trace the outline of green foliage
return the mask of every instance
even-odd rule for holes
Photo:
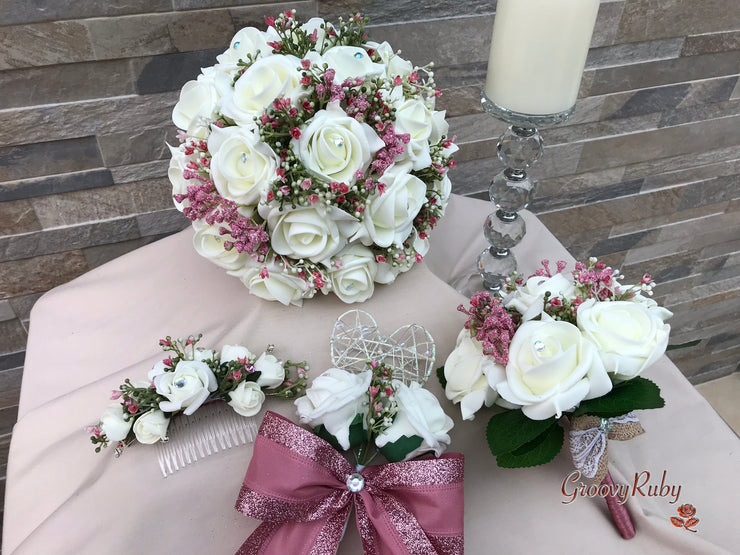
[[[574,411],[574,415],[588,414],[603,418],[610,418],[620,416],[634,410],[661,408],[666,404],[661,396],[659,387],[653,382],[645,378],[639,376],[615,385],[609,393],[601,397],[581,402],[578,408]]]
[[[489,421],[486,432],[489,447],[493,455],[497,456],[503,454],[512,452],[537,438],[556,423],[555,417],[545,420],[533,420],[524,415],[521,410],[510,410],[493,416]]]
[[[442,367],[437,368],[436,373],[439,381],[443,389],[445,389],[447,384],[447,381],[444,374],[444,366],[440,366]]]
[[[389,462],[397,462],[402,461],[405,457],[407,455],[419,447],[422,443],[423,439],[418,436],[401,436],[396,442],[388,443],[378,450],[384,455]]]

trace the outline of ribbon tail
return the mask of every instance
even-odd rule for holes
[[[337,551],[345,524],[349,516],[350,506],[345,509],[333,514],[329,518],[305,522],[288,521],[280,522],[264,522],[258,526],[237,551],[235,555],[308,555],[333,554]]]

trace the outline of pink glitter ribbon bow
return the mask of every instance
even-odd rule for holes
[[[244,514],[263,521],[238,550],[239,555],[294,554],[335,554],[353,507],[365,554],[372,555],[421,554],[463,554],[463,454],[446,454],[441,457],[366,467],[357,472],[348,461],[327,442],[279,415],[268,410],[255,440],[254,451],[235,508]]]

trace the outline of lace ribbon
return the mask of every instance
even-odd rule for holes
[[[572,417],[570,421],[571,427],[569,434],[569,447],[574,465],[584,476],[591,479],[597,484],[602,482],[606,475],[608,465],[607,446],[608,440],[629,440],[644,432],[637,417],[631,412],[621,416],[607,419],[589,415]]]
[[[267,411],[255,442],[254,452],[235,506],[241,513],[263,521],[238,550],[238,554],[290,554],[335,555],[345,527],[353,507],[365,555],[463,553],[463,455],[447,453],[441,457],[366,467],[357,472],[346,459],[325,441],[277,414]]]

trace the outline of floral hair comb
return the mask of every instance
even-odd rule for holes
[[[222,450],[254,441],[257,429],[255,417],[260,411],[267,394],[290,400],[300,396],[305,389],[308,366],[305,362],[280,361],[273,354],[274,347],[270,345],[265,352],[257,357],[242,345],[224,345],[220,352],[195,347],[203,335],[173,340],[169,335],[159,343],[168,356],[155,364],[148,374],[149,381],[131,382],[128,378],[110,397],[119,402],[108,407],[97,425],[86,428],[97,453],[115,442],[114,456],[119,457],[125,448],[133,443],[158,444],[158,463],[165,477],[193,462]],[[296,377],[290,378],[293,370]]]

